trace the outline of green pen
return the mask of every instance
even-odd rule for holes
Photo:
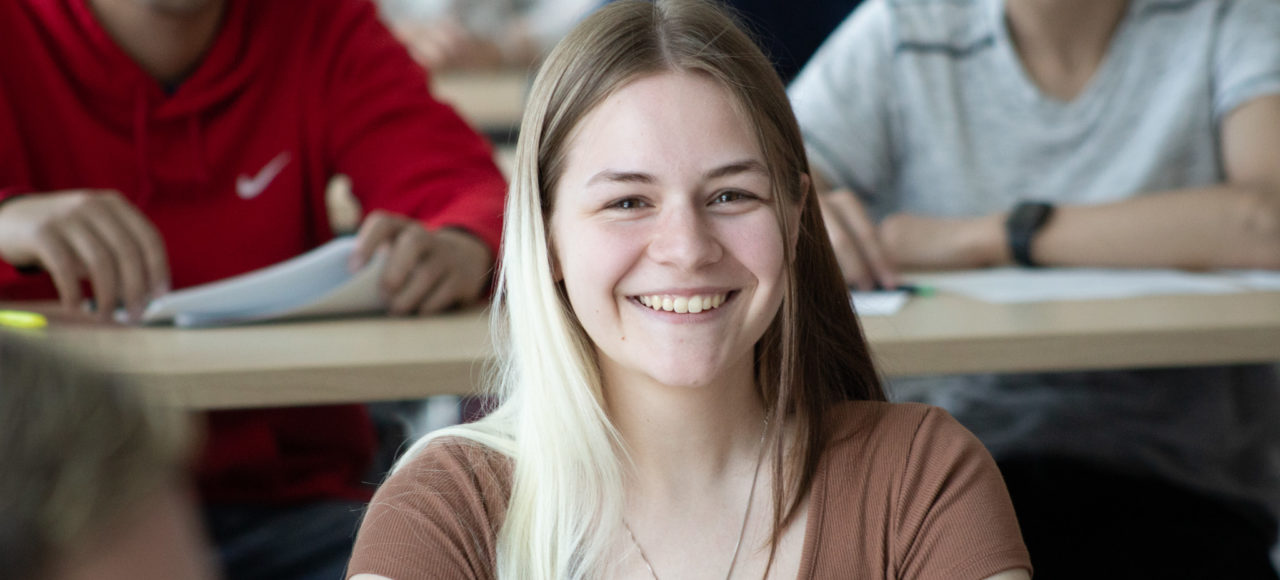
[[[899,291],[904,291],[913,296],[927,297],[934,295],[935,290],[932,286],[909,284],[901,284],[892,290]]]
[[[912,296],[925,297],[929,297],[934,295],[936,291],[934,287],[925,285],[907,284],[900,284],[893,288],[886,288],[878,286],[872,290],[875,292],[905,292]]]

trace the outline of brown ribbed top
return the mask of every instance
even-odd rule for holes
[[[930,580],[981,579],[1012,568],[1030,569],[1029,557],[1021,539],[1014,512],[996,465],[975,437],[942,410],[924,405],[861,402],[841,404],[827,414],[834,434],[820,462],[813,484],[799,579],[888,578]],[[374,573],[398,580],[494,579],[496,532],[503,521],[510,490],[511,460],[468,441],[449,439],[436,442],[391,477],[376,493],[358,536],[348,574]]]

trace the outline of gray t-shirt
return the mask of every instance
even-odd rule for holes
[[[1221,183],[1225,177],[1219,152],[1219,126],[1224,115],[1252,99],[1280,92],[1280,0],[1132,0],[1102,63],[1082,93],[1067,103],[1045,95],[1030,79],[1012,45],[1004,18],[1004,0],[867,0],[828,40],[791,86],[790,93],[815,169],[838,185],[857,190],[877,218],[899,211],[951,217],[1005,212],[1021,199],[1046,200],[1060,205],[1108,203],[1151,192]],[[1263,503],[1280,514],[1280,385],[1275,366],[1251,366],[1102,372],[917,378],[897,381],[891,386],[899,398],[926,401],[947,408],[984,441],[998,460],[1025,454],[1056,454],[1105,462],[1127,470],[1154,474],[1228,498]]]

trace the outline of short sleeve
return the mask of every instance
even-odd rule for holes
[[[1230,0],[1221,3],[1221,17],[1214,57],[1214,116],[1219,120],[1238,107],[1254,99],[1271,94],[1280,94],[1280,2],[1273,0]]]
[[[893,177],[893,151],[890,108],[892,49],[891,19],[884,0],[869,0],[857,8],[833,33],[803,68],[789,89],[789,96],[800,126],[813,168],[826,178],[833,180],[832,186],[852,188],[864,195],[883,190]]]
[[[1030,558],[1023,542],[1011,500],[995,462],[976,437],[941,409],[931,408],[923,416],[912,442],[897,499],[894,545],[901,579],[938,579],[985,578],[1003,571],[1018,568],[1030,570]]]
[[[495,578],[496,532],[504,516],[509,490],[509,471],[505,458],[476,444],[458,439],[445,439],[431,444],[409,463],[398,469],[376,492],[360,527],[346,577],[363,573],[376,574],[397,580],[474,580]]]

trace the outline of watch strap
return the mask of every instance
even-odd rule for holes
[[[1016,264],[1026,267],[1035,267],[1040,266],[1033,259],[1031,255],[1031,245],[1035,236],[1050,218],[1054,209],[1053,205],[1045,202],[1025,201],[1017,204],[1006,220],[1006,227],[1011,255]]]

